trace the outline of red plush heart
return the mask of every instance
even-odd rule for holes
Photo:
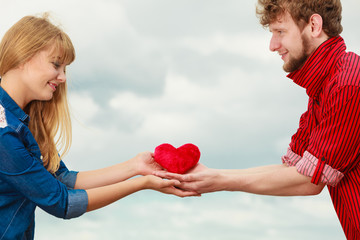
[[[190,143],[184,145],[178,148],[176,148],[169,144],[165,143],[166,144],[162,144],[155,148],[154,156],[154,160],[158,163],[169,172],[177,173],[181,174],[186,172],[196,165],[200,158],[200,152],[198,147]]]

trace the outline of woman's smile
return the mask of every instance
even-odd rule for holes
[[[52,91],[56,91],[56,89],[58,85],[56,83],[48,82],[48,85],[54,90]]]

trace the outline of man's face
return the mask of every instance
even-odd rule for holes
[[[272,32],[272,37],[270,43],[270,50],[278,52],[284,62],[283,69],[287,72],[292,72],[302,67],[305,62],[308,58],[311,53],[310,41],[308,36],[302,31],[298,27],[288,12],[287,12],[280,17],[274,22],[269,25],[270,32]]]

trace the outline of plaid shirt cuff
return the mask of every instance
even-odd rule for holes
[[[286,155],[282,156],[282,158],[281,158],[284,165],[285,163],[285,165],[290,167],[292,166],[296,166],[296,165],[302,158],[302,157],[298,155],[291,150],[291,148],[288,148]]]
[[[306,150],[305,152],[302,159],[296,164],[297,171],[302,174],[313,178],[317,176],[319,176],[319,181],[326,184],[331,186],[334,187],[340,182],[344,175],[344,174],[328,165],[322,160],[320,160],[308,152]],[[321,162],[324,166],[320,168],[318,166]],[[315,182],[316,185],[319,182]],[[313,180],[312,181],[314,184]]]

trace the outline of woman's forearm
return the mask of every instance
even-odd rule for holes
[[[87,211],[92,211],[101,208],[110,204],[114,202],[131,194],[146,188],[145,186],[146,182],[146,177],[138,177],[114,184],[96,188],[86,190],[88,197],[88,204]]]
[[[125,180],[137,175],[134,166],[130,160],[112,166],[100,169],[88,171],[83,171],[78,173],[75,185],[75,189],[88,189],[100,187],[117,183]]]
[[[184,191],[176,187],[180,185],[180,182],[176,180],[165,180],[152,175],[148,175],[130,179],[122,182],[97,188],[90,189],[86,190],[88,197],[88,202],[87,211],[91,211],[108,205],[118,200],[138,191],[146,189],[150,189],[167,194],[172,194],[181,197],[194,196],[198,196],[198,193],[191,191]]]

